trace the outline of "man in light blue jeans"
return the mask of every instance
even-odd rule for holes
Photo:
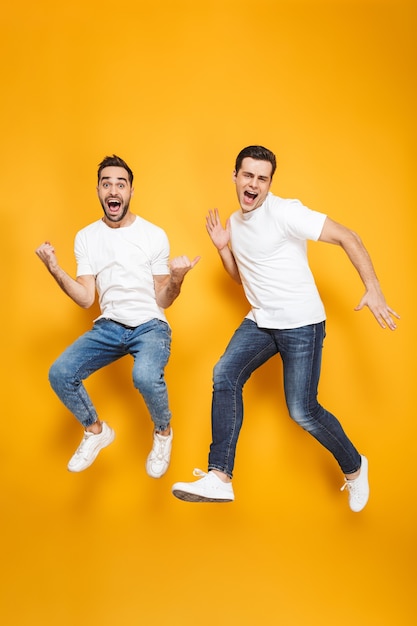
[[[360,454],[348,438],[337,419],[320,405],[317,399],[323,341],[325,336],[325,311],[307,261],[307,240],[321,241],[342,246],[365,285],[365,293],[355,310],[368,306],[381,326],[394,330],[396,326],[391,316],[399,317],[387,304],[383,295],[370,258],[358,235],[319,212],[310,210],[297,200],[284,199],[269,193],[276,166],[275,154],[262,146],[249,146],[241,151],[236,160],[234,177],[240,210],[233,213],[223,228],[217,209],[208,213],[206,224],[208,233],[220,256],[224,267],[231,277],[242,285],[251,309],[233,336],[220,360],[214,368],[212,412],[212,441],[209,454],[208,473],[193,470],[199,480],[188,483],[175,483],[172,489],[174,495],[182,500],[196,502],[225,502],[235,500],[231,481],[237,443],[243,419],[242,389],[252,373],[274,355],[279,354],[283,363],[285,397],[290,416],[332,453],[345,476],[344,488],[348,489],[350,509],[357,512],[363,509],[369,498],[368,463],[366,457]]]
[[[165,231],[130,211],[130,201],[133,195],[133,171],[119,156],[105,157],[99,165],[97,192],[104,216],[78,232],[75,239],[75,253],[77,264],[77,276],[75,280],[60,267],[52,244],[46,241],[35,251],[63,291],[82,308],[91,308],[98,293],[101,314],[91,329],[72,344],[50,368],[49,379],[52,387],[60,399],[84,427],[84,435],[80,445],[68,463],[68,469],[73,472],[82,471],[92,464],[100,451],[114,440],[114,431],[98,417],[96,410],[82,382],[94,372],[128,354],[133,357],[133,384],[143,396],[154,425],[153,446],[146,462],[147,473],[157,479],[167,471],[169,465],[173,435],[164,370],[170,355],[171,333],[164,311],[178,297],[185,274],[197,264],[199,257],[191,261],[185,256],[175,258],[169,262],[169,244]]]

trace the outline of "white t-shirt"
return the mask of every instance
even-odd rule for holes
[[[259,327],[281,329],[295,328],[323,321],[326,317],[324,307],[318,292],[307,258],[307,240],[318,240],[327,215],[309,209],[296,200],[280,198],[269,193],[264,203],[252,212],[244,213],[240,210],[232,214],[230,222],[231,226],[231,248],[237,264],[246,296],[251,306],[251,312],[246,316],[256,322]]]
[[[156,303],[153,275],[169,275],[169,242],[165,233],[161,228],[136,215],[134,222],[127,227],[113,228],[107,226],[101,219],[89,225],[77,233],[75,240],[75,255],[77,263],[77,276],[91,275],[95,277],[101,313],[100,318],[109,318],[127,325],[134,327],[155,318],[167,321],[163,310]]]

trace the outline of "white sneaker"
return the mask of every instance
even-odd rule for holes
[[[347,487],[349,494],[349,505],[352,511],[357,512],[361,511],[365,506],[369,498],[368,469],[368,461],[365,456],[361,456],[361,467],[359,476],[355,479],[351,480],[345,479],[345,483],[340,490],[342,491]]]
[[[234,500],[234,494],[231,482],[227,483],[223,482],[212,470],[207,473],[195,468],[192,475],[199,476],[199,480],[189,483],[180,482],[173,485],[172,490],[173,495],[183,501],[196,502],[230,502]]]
[[[156,478],[160,478],[167,470],[169,466],[173,436],[173,431],[171,427],[170,435],[165,436],[155,432],[154,433],[152,450],[148,456],[146,463],[146,470],[149,476]]]
[[[98,435],[88,431],[85,431],[82,441],[74,454],[68,464],[68,470],[72,472],[79,472],[84,470],[90,466],[93,463],[101,449],[111,444],[115,437],[114,431],[104,422],[102,422],[102,430]]]

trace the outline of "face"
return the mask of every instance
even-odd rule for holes
[[[266,198],[272,182],[272,165],[269,161],[265,161],[247,157],[243,159],[241,167],[237,173],[235,171],[233,179],[235,183],[238,198],[241,208],[244,213],[252,211],[262,205]]]
[[[134,191],[130,184],[127,171],[121,167],[110,166],[103,169],[100,175],[100,179],[97,187],[97,191],[100,202],[104,212],[104,220],[107,225],[111,227],[118,227],[122,225],[126,222],[129,209],[129,203]]]

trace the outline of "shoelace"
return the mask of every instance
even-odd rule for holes
[[[203,478],[201,477],[207,476],[207,473],[201,470],[202,469],[195,468],[193,471],[193,475],[196,477]]]
[[[84,435],[82,440],[75,454],[77,455],[81,455],[84,451],[85,446],[88,440],[91,436],[94,433],[90,433],[86,432]]]
[[[165,451],[165,447],[168,442],[168,437],[164,437],[164,439],[158,437],[154,439],[156,441],[158,445],[158,449],[154,450],[156,458],[161,459],[165,458],[164,457]]]
[[[359,494],[358,484],[356,480],[356,479],[352,480],[346,480],[344,484],[341,488],[340,490],[342,491],[346,489],[347,488],[352,495],[356,495]]]

